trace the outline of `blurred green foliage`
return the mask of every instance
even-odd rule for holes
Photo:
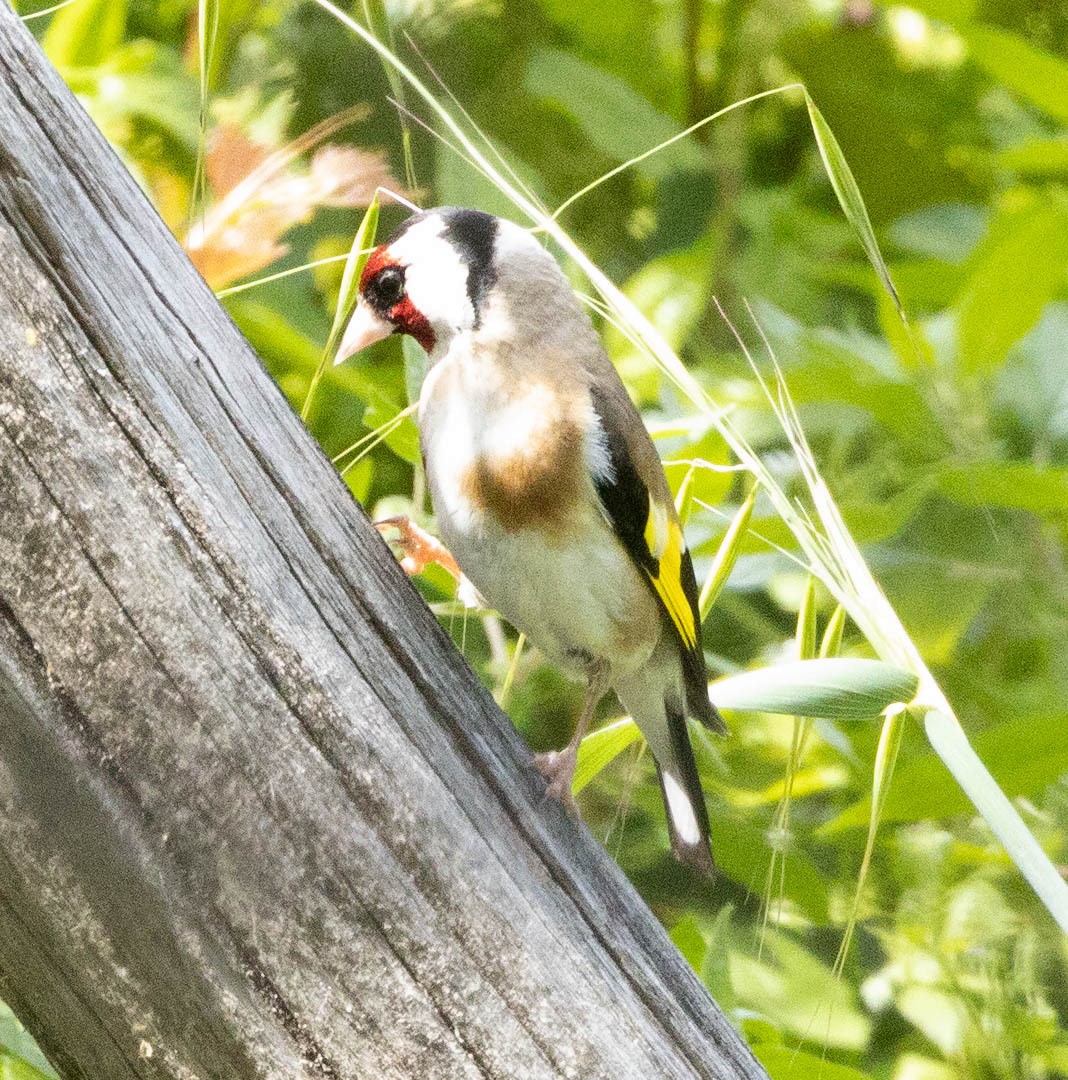
[[[911,7],[847,0],[377,0],[351,6],[421,72],[433,69],[525,182],[551,207],[623,161],[731,102],[792,82],[804,83],[848,160],[912,327],[909,337],[830,189],[800,90],[760,99],[600,186],[569,208],[562,221],[586,250],[636,300],[791,489],[802,489],[794,458],[712,300],[717,296],[746,339],[760,345],[745,300],[773,345],[822,470],[866,556],[986,762],[1056,863],[1068,864],[1068,706],[1068,292],[1068,7],[1045,0],[915,0]],[[860,906],[860,923],[839,978],[833,970],[863,856],[879,725],[827,720],[811,723],[782,805],[795,730],[791,717],[735,713],[728,741],[694,732],[723,878],[712,892],[672,862],[650,760],[635,740],[582,790],[583,810],[775,1079],[979,1080],[1068,1076],[1068,946],[916,728],[908,723]],[[29,26],[202,267],[219,264],[222,224],[264,248],[262,275],[348,251],[362,199],[333,190],[302,153],[277,168],[294,215],[244,208],[195,239],[240,176],[323,121],[357,105],[349,122],[318,142],[386,154],[334,160],[346,184],[389,182],[426,204],[459,203],[507,213],[502,197],[388,99],[402,93],[374,56],[314,2],[223,0],[210,59],[206,206],[194,204],[194,178],[201,141],[196,9],[193,0],[79,0]],[[759,499],[737,566],[705,626],[712,668],[723,675],[794,657],[794,624],[807,585],[788,530]],[[699,458],[687,530],[701,580],[746,488],[717,433],[690,413],[657,368],[611,326],[604,336],[679,485]],[[343,261],[230,294],[223,300],[297,410],[302,406],[331,326]],[[493,619],[459,613],[444,577],[419,582],[486,683],[499,692],[511,667],[507,708],[534,747],[561,743],[578,708],[578,693]],[[404,409],[421,376],[419,351],[392,338],[361,363],[326,371],[308,421],[327,453],[335,456]],[[405,419],[343,474],[370,513],[428,515],[413,426]],[[7,1020],[0,1025],[0,1075],[31,1078],[40,1062]],[[870,657],[864,642],[847,627],[841,654]],[[820,631],[834,605],[818,593]],[[386,233],[404,213],[385,205]]]

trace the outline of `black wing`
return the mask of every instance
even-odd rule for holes
[[[713,730],[726,733],[726,725],[708,697],[708,679],[702,644],[697,585],[692,564],[658,459],[650,442],[645,455],[661,480],[654,496],[639,472],[634,449],[627,441],[617,414],[620,408],[596,382],[591,389],[591,402],[602,427],[610,468],[593,474],[595,488],[606,516],[633,562],[643,573],[678,641],[689,713]],[[651,529],[649,519],[659,505],[664,543],[656,545],[656,521]],[[652,548],[658,546],[659,556]]]

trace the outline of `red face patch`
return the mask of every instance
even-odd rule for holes
[[[381,312],[395,327],[395,332],[410,334],[428,353],[433,349],[435,337],[429,322],[415,306],[406,291],[399,301],[386,311]],[[360,293],[365,296],[374,291],[368,288],[379,274],[389,267],[401,265],[389,252],[386,245],[381,245],[372,251],[362,273],[359,288]]]
[[[389,312],[389,318],[397,325],[398,331],[409,334],[421,345],[426,352],[431,352],[435,342],[435,335],[428,320],[415,307],[410,298],[406,293],[400,302]]]
[[[387,245],[383,244],[375,248],[371,253],[361,275],[359,290],[362,294],[370,281],[387,266],[398,265],[397,260],[388,254]]]

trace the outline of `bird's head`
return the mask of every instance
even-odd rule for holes
[[[405,221],[387,243],[376,248],[369,257],[360,280],[358,305],[344,333],[335,362],[339,363],[392,333],[408,333],[432,356],[442,356],[455,336],[478,326],[481,311],[496,278],[497,240],[502,221],[481,211],[447,207],[418,213]]]

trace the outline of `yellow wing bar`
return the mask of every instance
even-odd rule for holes
[[[657,572],[646,571],[675,626],[685,647],[691,649],[696,647],[697,636],[693,611],[684,590],[681,577],[682,557],[686,545],[679,522],[669,515],[668,509],[650,497],[649,513],[644,534],[645,545],[657,561]]]

